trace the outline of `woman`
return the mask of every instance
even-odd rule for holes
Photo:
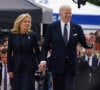
[[[12,89],[15,90],[35,90],[35,86],[34,73],[37,68],[37,63],[36,58],[37,58],[39,53],[39,49],[37,41],[37,37],[36,33],[31,31],[31,19],[32,19],[30,15],[27,13],[23,14],[22,14],[18,16],[14,23],[13,29],[12,30],[10,34],[9,33],[8,42],[8,60],[7,65],[8,63],[8,69],[9,75],[11,79],[12,85]]]

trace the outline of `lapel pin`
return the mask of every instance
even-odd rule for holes
[[[28,36],[28,39],[30,39],[30,36]]]

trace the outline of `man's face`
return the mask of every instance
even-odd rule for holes
[[[66,8],[61,9],[60,14],[62,20],[66,23],[70,21],[72,14],[71,12],[71,8],[65,7]]]
[[[3,54],[1,52],[1,59],[4,64],[7,64],[7,53]]]
[[[91,56],[93,51],[93,49],[85,49],[85,53],[87,56]]]
[[[100,52],[100,44],[99,43],[95,43],[94,45],[94,49],[97,50],[99,50]]]

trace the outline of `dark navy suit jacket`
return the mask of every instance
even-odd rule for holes
[[[77,57],[76,48],[78,42],[80,42],[81,43],[83,47],[87,48],[91,48],[86,44],[85,35],[83,33],[82,29],[79,25],[73,24],[75,23],[70,22],[70,35],[69,40],[67,46],[65,44],[62,36],[61,29],[60,21],[56,22],[52,24],[49,25],[48,28],[47,32],[45,36],[44,41],[42,52],[40,60],[46,60],[47,52],[50,48],[52,52],[51,51],[51,55],[49,63],[49,70],[55,73],[63,73],[64,71],[66,59],[71,65],[71,67],[76,73],[78,69]]]
[[[11,33],[9,34],[8,45],[8,58],[7,62],[8,66],[8,72],[16,72],[22,69],[29,70],[27,71],[32,71],[36,69],[37,69],[37,64],[36,57],[38,57],[39,51],[39,49],[37,41],[37,37],[36,33],[32,32],[31,32],[27,34],[19,34]]]
[[[75,85],[75,90],[95,90],[97,89],[93,89],[96,85],[97,79],[96,81],[98,70],[98,60],[96,56],[97,55],[92,56],[92,66],[89,66],[89,62],[85,60],[85,55],[80,58],[79,67],[79,73],[76,78]],[[91,76],[90,78],[90,74],[91,72]]]
[[[0,86],[1,86],[2,74],[2,62],[0,62]]]
[[[96,57],[96,55],[92,56],[92,66],[91,66],[92,69],[94,69],[94,70],[98,68],[98,58]],[[87,64],[87,66],[89,66],[88,61],[85,60],[85,55],[84,55],[80,58],[81,60],[80,63],[84,64],[82,65],[83,67],[82,67],[80,65],[81,69],[84,68],[85,68],[83,65],[85,64]]]

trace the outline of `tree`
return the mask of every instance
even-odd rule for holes
[[[88,2],[89,2],[96,5],[100,6],[100,0],[88,0]]]

